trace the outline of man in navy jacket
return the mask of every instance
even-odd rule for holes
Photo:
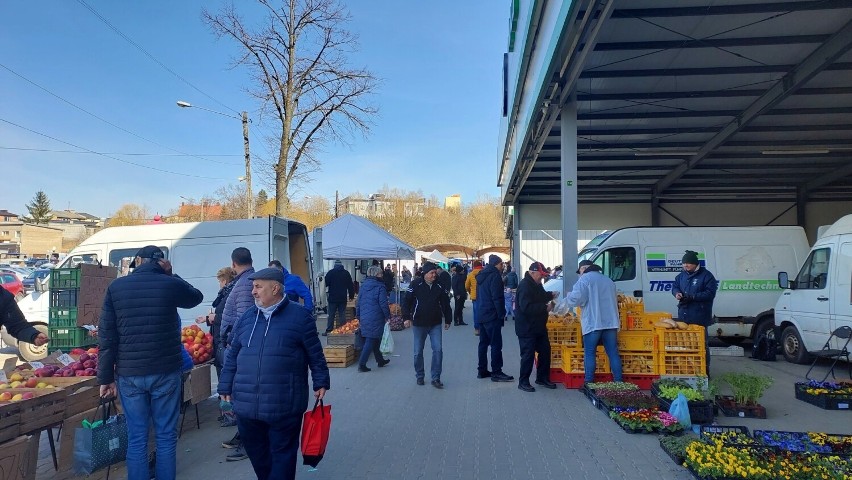
[[[203,299],[202,293],[184,280],[172,274],[171,265],[164,257],[162,250],[155,246],[147,246],[138,251],[130,267],[135,269],[131,274],[113,281],[107,289],[98,328],[99,344],[98,380],[101,397],[113,397],[119,393],[127,424],[128,440],[126,459],[129,480],[148,480],[149,476],[147,443],[150,423],[154,425],[157,446],[156,479],[176,479],[176,457],[177,423],[181,401],[181,387],[182,347],[179,334],[180,324],[177,308],[192,308],[200,304]]]
[[[236,414],[240,436],[258,479],[280,478],[295,479],[302,417],[308,406],[308,370],[312,378],[314,397],[320,401],[330,386],[330,376],[312,313],[285,297],[283,272],[275,268],[266,268],[252,274],[249,279],[253,281],[253,295],[256,302],[237,323],[233,335],[233,341],[228,350],[218,391],[222,400],[231,402]]]
[[[502,259],[496,255],[489,255],[488,264],[476,277],[478,307],[476,312],[478,320],[481,325],[478,349],[478,378],[490,378],[495,382],[511,382],[515,378],[506,374],[502,370],[503,365],[502,348],[502,329],[506,315],[502,275]],[[488,370],[488,350],[490,346],[491,352],[491,371]]]
[[[689,324],[705,326],[705,345],[709,347],[709,337],[706,328],[713,324],[712,308],[718,285],[716,280],[712,273],[700,265],[697,252],[687,250],[682,259],[682,265],[683,271],[679,273],[675,279],[672,289],[672,294],[678,301],[678,320]],[[706,360],[707,372],[709,375],[709,365],[710,359],[709,348],[706,348]]]
[[[327,298],[328,308],[327,328],[323,334],[324,337],[335,328],[336,317],[340,316],[340,324],[345,323],[345,309],[347,301],[347,295],[349,300],[354,299],[355,293],[354,285],[351,274],[344,268],[341,260],[335,260],[333,268],[325,275],[325,283],[328,290]]]

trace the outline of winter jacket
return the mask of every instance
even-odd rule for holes
[[[193,308],[201,303],[204,294],[179,277],[167,274],[157,262],[149,262],[140,265],[129,275],[112,281],[107,289],[99,322],[98,334],[99,340],[98,382],[102,385],[113,383],[116,376],[132,376],[161,374],[180,371],[182,361],[180,334],[180,321],[177,308]]]
[[[506,315],[505,300],[503,292],[503,282],[499,271],[492,265],[488,265],[479,272],[476,276],[476,299],[478,302],[477,311],[478,321],[481,323],[486,323],[494,321],[503,321]]]
[[[465,288],[470,297],[472,301],[477,301],[477,281],[476,276],[482,271],[482,267],[477,267],[472,270],[467,276],[465,283]]]
[[[541,283],[535,281],[527,272],[519,285],[516,294],[516,307],[513,313],[515,322],[515,330],[518,337],[527,337],[547,334],[546,324],[548,317],[547,305],[553,298],[552,294],[545,291]]]
[[[432,327],[441,323],[442,315],[446,324],[450,324],[452,320],[452,315],[449,298],[437,281],[430,285],[420,276],[413,280],[408,289],[402,305],[403,319],[411,320],[414,326],[423,327]]]
[[[330,376],[313,316],[303,307],[290,301],[286,297],[273,311],[269,319],[255,306],[251,307],[236,324],[232,342],[226,354],[226,358],[218,388],[219,395],[230,395],[234,412],[238,417],[273,423],[294,416],[300,416],[307,410],[309,393],[308,384],[308,372],[309,368],[314,391],[330,388]]]
[[[519,282],[517,272],[511,271],[505,275],[504,280],[504,285],[506,288],[515,289],[519,288]]]
[[[25,342],[32,343],[39,332],[27,322],[24,315],[18,306],[13,294],[1,287],[0,288],[0,325],[5,326],[8,333],[17,339]]]
[[[356,308],[356,315],[359,320],[361,335],[366,338],[382,338],[384,327],[385,322],[390,318],[390,313],[388,301],[388,297],[383,280],[376,277],[368,277],[362,284],[358,297]]]
[[[227,299],[236,282],[236,279],[234,279],[219,290],[216,299],[212,302],[211,306],[214,310],[214,320],[211,326],[211,334],[213,335],[214,343],[218,343],[221,331],[222,316]]]
[[[292,274],[285,268],[282,269],[285,277],[284,290],[288,298],[295,303],[299,304],[299,298],[304,299],[304,306],[308,311],[313,313],[314,309],[314,305],[311,291],[301,278],[298,275]]]
[[[450,274],[446,270],[441,270],[437,276],[437,282],[447,294],[449,294],[452,286],[452,282]]]
[[[394,288],[395,280],[394,275],[390,269],[383,269],[383,282],[386,289],[386,293],[390,293]]]
[[[408,270],[403,270],[401,275],[402,277],[402,281],[405,283],[410,283],[412,279],[412,275],[410,271]]]
[[[457,273],[452,276],[451,284],[454,297],[459,298],[467,299],[467,292],[465,288],[465,284],[467,276],[465,274]]]
[[[675,279],[672,289],[672,294],[682,293],[683,297],[678,304],[678,319],[688,324],[708,326],[713,324],[712,308],[718,285],[713,275],[705,267],[699,267],[691,274],[684,271],[680,272]]]
[[[593,331],[608,329],[619,329],[620,323],[617,306],[616,287],[614,282],[599,271],[588,271],[581,275],[566,299],[569,306],[578,306],[582,308],[581,324],[583,336]]]
[[[222,316],[220,338],[224,347],[230,344],[230,336],[237,320],[239,320],[246,311],[254,305],[255,301],[252,294],[253,282],[247,278],[255,271],[253,267],[249,267],[248,269],[242,272],[236,277],[234,285],[226,300]]]
[[[328,303],[347,303],[347,292],[349,301],[355,297],[355,291],[353,281],[350,273],[341,265],[336,265],[325,275],[325,283],[328,290],[327,299]]]

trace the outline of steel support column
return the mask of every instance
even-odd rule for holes
[[[796,220],[798,225],[804,228],[806,227],[806,208],[808,195],[808,191],[804,188],[801,187],[797,189],[796,202]]]
[[[562,239],[563,279],[563,296],[570,290],[577,279],[576,271],[577,259],[578,224],[577,191],[577,111],[576,94],[572,94],[571,99],[565,103],[560,112],[561,142],[561,189]]]

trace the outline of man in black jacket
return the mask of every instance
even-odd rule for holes
[[[551,350],[546,325],[548,314],[552,309],[553,294],[545,291],[542,285],[543,279],[547,277],[547,270],[541,262],[534,262],[517,288],[515,318],[515,329],[519,342],[521,358],[518,388],[526,392],[534,392],[535,388],[529,382],[534,360],[534,355],[538,352],[538,361],[536,379],[535,383],[554,390],[557,386],[549,380]]]
[[[490,378],[495,382],[511,382],[515,378],[506,374],[502,370],[503,365],[502,348],[502,329],[506,314],[501,272],[503,260],[497,255],[490,255],[488,259],[488,265],[476,275],[476,296],[478,304],[475,313],[481,326],[478,350],[478,378]],[[489,346],[491,351],[491,371],[487,370],[488,362],[488,352]]]
[[[107,289],[99,322],[99,358],[97,374],[101,397],[120,395],[128,430],[128,447],[126,457],[128,478],[149,478],[147,441],[150,423],[154,425],[157,446],[156,479],[176,479],[176,457],[177,423],[181,401],[181,379],[182,347],[179,334],[180,322],[177,308],[193,308],[203,301],[203,294],[187,282],[172,274],[171,265],[157,246],[147,246],[138,251],[130,267],[135,269],[131,274],[113,281]]]
[[[17,303],[13,294],[1,287],[0,288],[0,325],[5,326],[8,333],[18,340],[40,346],[45,345],[48,341],[48,336],[37,330],[27,322]]]
[[[412,326],[414,346],[414,363],[417,385],[425,385],[424,357],[423,353],[426,336],[429,335],[432,352],[431,367],[431,384],[436,388],[441,389],[444,385],[440,379],[442,371],[442,341],[441,318],[444,317],[444,329],[449,329],[452,319],[448,296],[441,286],[436,282],[437,273],[435,264],[426,262],[422,268],[423,276],[412,281],[410,285],[402,307],[403,316],[406,328]]]
[[[333,268],[325,275],[325,282],[327,289],[328,316],[327,327],[323,335],[324,337],[335,328],[335,319],[339,315],[341,324],[345,322],[345,311],[347,300],[347,292],[349,301],[355,298],[355,290],[351,274],[344,268],[341,260],[335,260]]]
[[[455,301],[453,312],[454,326],[469,325],[463,321],[463,310],[467,297],[467,292],[465,288],[465,284],[467,273],[463,265],[459,264],[455,266],[455,273],[451,278],[452,291]]]

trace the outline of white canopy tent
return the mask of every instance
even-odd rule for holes
[[[434,262],[446,264],[449,262],[449,258],[440,253],[436,248],[435,250],[423,257]]]
[[[365,218],[351,214],[345,214],[322,227],[323,243],[323,259],[357,260],[362,259],[390,259],[411,260],[415,259],[415,249],[401,240]]]

